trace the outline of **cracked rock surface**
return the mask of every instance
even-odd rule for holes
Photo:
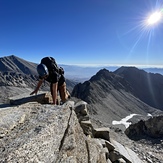
[[[64,107],[48,105],[41,105],[37,103],[29,104],[30,103],[18,106],[6,108],[1,110],[0,133],[0,162],[55,162],[87,162],[87,150],[85,141],[85,137],[79,124],[74,112],[68,107]]]
[[[114,163],[118,161],[129,163],[141,163],[141,161],[135,153],[129,149],[125,147],[116,141],[110,139],[110,130],[107,128],[94,128],[89,120],[85,120],[85,116],[88,116],[85,102],[74,105],[73,100],[61,106],[56,106],[48,104],[41,104],[34,102],[24,104],[15,106],[6,107],[0,110],[0,162],[5,163],[12,163],[17,162],[26,163],[30,162],[57,163],[106,163],[110,162]]]

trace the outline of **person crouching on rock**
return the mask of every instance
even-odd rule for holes
[[[57,104],[57,100],[58,90],[60,95],[61,101],[62,103],[66,102],[69,97],[70,99],[70,95],[66,88],[65,78],[64,75],[64,71],[62,67],[58,67],[58,66],[54,58],[52,57],[46,57],[42,59],[40,64],[37,67],[37,71],[39,75],[39,80],[35,89],[30,95],[34,94],[38,94],[37,93],[44,80],[48,81],[50,84],[50,89],[53,101],[53,104],[55,105]]]

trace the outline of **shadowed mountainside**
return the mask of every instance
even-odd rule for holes
[[[147,114],[149,113],[155,115],[162,111],[160,111],[155,108],[152,107],[142,101],[138,98],[136,96],[136,91],[134,87],[132,87],[132,84],[123,77],[107,70],[103,69],[104,70],[101,70],[88,81],[87,81],[82,84],[81,83],[76,85],[72,93],[72,96],[79,98],[85,101],[89,104],[89,108],[92,115],[95,119],[99,119],[102,123],[111,124],[113,120],[120,120],[125,117],[131,114],[137,114],[135,117],[134,121],[138,121],[142,118],[147,118]]]
[[[153,107],[163,110],[163,76],[159,74],[148,73],[143,70],[140,70],[134,67],[122,67],[113,72],[123,77],[125,80],[129,82],[134,91],[135,96],[137,97],[144,102]]]

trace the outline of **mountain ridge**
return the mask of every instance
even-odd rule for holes
[[[10,56],[0,58],[0,85],[2,91],[3,89],[4,93],[7,93],[6,96],[6,97],[2,95],[1,97],[0,95],[0,103],[3,103],[9,101],[5,98],[13,95],[19,95],[20,93],[20,89],[17,88],[22,88],[21,94],[29,92],[29,95],[36,86],[39,78],[38,75],[36,68],[38,64],[30,62],[13,55]],[[76,82],[72,81],[73,80],[66,79],[67,87],[67,89],[71,92]],[[40,89],[42,91],[49,91],[49,83],[47,82],[45,82]],[[5,89],[6,86],[6,91]]]
[[[84,82],[84,83],[77,84],[74,88],[72,92],[72,96],[76,97],[85,101],[89,104],[89,109],[91,110],[92,114],[91,114],[94,119],[98,119],[103,123],[107,124],[111,124],[113,120],[120,120],[125,117],[131,114],[138,114],[136,117],[132,118],[134,122],[139,120],[142,118],[148,118],[148,113],[153,114],[151,115],[156,115],[162,112],[162,111],[147,104],[140,99],[136,96],[137,94],[136,90],[132,87],[132,83],[131,83],[125,79],[122,75],[119,75],[113,72],[109,72],[108,70],[104,69],[102,70],[101,70],[89,80]]]
[[[151,106],[159,109],[163,110],[163,89],[163,76],[160,74],[155,74],[146,72],[143,70],[139,70],[138,68],[132,67],[122,67],[113,72],[123,77],[129,82],[131,86],[134,90],[135,96],[136,96],[141,100]]]
[[[31,74],[37,75],[36,66],[38,65],[35,63],[33,63],[25,60],[13,55],[10,56],[1,58],[0,59],[0,68],[1,72],[5,72],[8,71],[6,72],[14,71],[26,74],[28,75]]]
[[[163,98],[163,92],[161,88],[163,84],[163,76],[160,74],[147,73],[146,71],[138,69],[139,68],[133,67],[125,67],[123,66],[112,72],[106,69],[105,68],[100,70],[88,80],[84,82],[83,86],[80,82],[80,86],[82,86],[81,93],[82,91],[82,96],[87,96],[88,100],[82,97],[83,99],[89,102],[89,98],[91,100],[90,101],[98,99],[101,100],[101,97],[96,96],[92,97],[89,97],[88,91],[89,91],[96,88],[99,94],[104,98],[106,97],[108,92],[111,91],[115,93],[115,89],[117,91],[122,90],[131,94],[145,103],[146,103],[152,107],[154,107],[160,109],[162,105],[163,107],[163,101],[160,100]],[[33,63],[32,63],[13,55],[8,57],[0,58],[0,68],[5,67],[5,69],[0,69],[1,85],[6,86],[4,85],[25,87],[26,86],[30,87],[34,87],[36,81],[38,77],[37,75],[36,68],[37,64]],[[149,78],[155,84],[152,84],[153,87],[155,91],[154,94],[157,100],[157,103],[152,102],[152,96],[150,90],[149,88],[148,90],[147,83]],[[68,86],[70,85],[72,91],[73,87],[78,83],[71,83],[73,82],[67,80]],[[91,89],[89,89],[83,88],[86,86],[87,88],[91,87]],[[161,96],[158,95],[161,90]]]
[[[59,64],[59,66],[63,67],[65,70],[65,77],[68,79],[73,80],[79,82],[83,82],[87,80],[88,80],[100,70],[104,68],[108,70],[113,72],[122,66],[90,66],[82,65],[84,66],[78,65],[73,65]],[[155,74],[159,74],[163,75],[163,68],[151,67],[147,68],[149,67],[143,68],[144,67],[139,67],[140,70],[145,70],[146,72],[150,72]],[[10,58],[11,56],[16,58],[20,60],[25,60],[13,55],[10,56],[2,57],[3,58]],[[33,63],[33,62],[26,61],[28,62],[33,64]],[[35,71],[35,67],[34,69],[34,70],[37,75],[36,69]],[[131,66],[127,66],[125,67],[129,67]],[[34,64],[38,65],[36,64],[38,63],[35,63]]]

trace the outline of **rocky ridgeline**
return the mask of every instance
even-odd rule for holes
[[[109,163],[113,162],[114,163],[118,162],[123,163],[137,163],[141,162],[137,155],[130,149],[122,145],[116,141],[111,138],[109,132],[109,128],[94,128],[89,118],[89,116],[86,103],[82,101],[77,102],[69,101],[61,106],[55,106],[48,104],[41,104],[37,102],[30,102],[23,104],[12,106],[7,107],[0,110],[1,119],[0,120],[0,162],[19,162],[23,163],[32,162],[38,162],[73,163]]]
[[[30,75],[24,74],[17,72],[0,72],[0,86],[9,86],[24,87],[34,87],[36,84],[36,82],[38,79],[36,75]]]

